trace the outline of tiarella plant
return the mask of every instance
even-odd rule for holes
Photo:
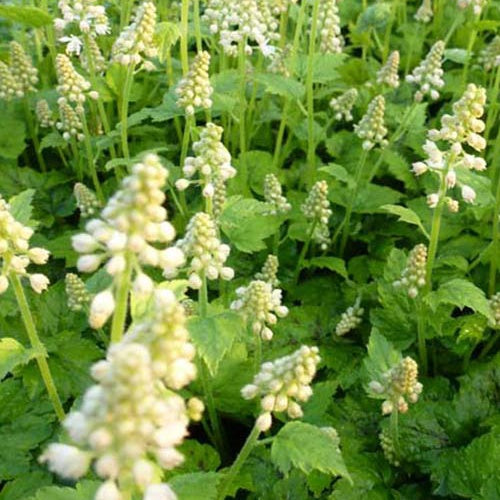
[[[0,500],[271,500],[499,499],[500,271],[500,49],[498,0],[385,0],[128,0],[105,2],[98,0],[10,0],[0,4],[0,161],[2,177],[0,196]]]

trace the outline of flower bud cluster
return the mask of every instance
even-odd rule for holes
[[[269,283],[272,287],[276,287],[280,284],[277,276],[279,265],[278,257],[277,256],[269,254],[260,272],[256,273],[255,278],[256,280],[260,280]]]
[[[189,71],[185,77],[181,79],[176,89],[176,93],[178,97],[177,102],[178,106],[185,109],[187,115],[193,115],[196,108],[201,107],[207,109],[212,108],[212,102],[211,97],[213,89],[210,83],[209,71],[210,61],[210,54],[206,51],[201,51],[195,58],[191,66]]]
[[[11,69],[8,65],[1,61],[0,62],[0,99],[4,100],[9,101],[15,98],[22,98],[24,94],[21,83],[13,75]]]
[[[354,305],[349,307],[346,311],[341,314],[341,319],[337,325],[336,324],[335,332],[337,336],[343,336],[349,332],[357,327],[362,321],[362,317],[364,310],[360,305],[360,300],[358,299]]]
[[[356,88],[349,89],[339,96],[335,98],[332,98],[329,104],[332,109],[335,113],[335,119],[340,121],[343,117],[347,121],[352,121],[353,118],[352,113],[352,109],[356,101],[358,96],[358,92]]]
[[[413,70],[412,74],[406,76],[406,81],[410,83],[414,83],[419,86],[419,90],[417,90],[414,97],[417,102],[421,102],[427,94],[433,100],[439,99],[439,91],[444,85],[442,64],[445,47],[445,43],[440,40],[435,43],[431,48],[425,59]]]
[[[341,33],[339,12],[337,4],[339,0],[324,0],[319,3],[318,18],[318,28],[320,39],[320,51],[324,53],[341,53],[345,42]]]
[[[57,91],[70,102],[76,103],[77,111],[81,110],[83,112],[82,106],[86,99],[85,94],[90,88],[90,83],[75,70],[73,65],[69,58],[64,54],[58,54],[56,58],[56,70],[58,82]]]
[[[264,179],[264,198],[269,207],[268,213],[271,215],[283,215],[287,213],[292,209],[291,205],[283,195],[282,192],[282,187],[277,177],[273,174],[267,174]]]
[[[328,199],[328,187],[327,182],[323,180],[324,181],[317,181],[313,186],[308,196],[303,204],[302,203],[301,209],[306,218],[310,220],[315,225],[314,232],[312,236],[313,240],[319,244],[322,249],[326,249],[330,241],[330,234],[328,226],[329,220],[332,213],[330,207],[330,203]]]
[[[500,292],[499,291],[489,299],[489,305],[492,315],[493,319],[491,320],[489,324],[492,329],[500,330]]]
[[[371,381],[369,385],[369,390],[374,397],[385,399],[382,405],[382,413],[385,415],[396,411],[400,413],[406,413],[408,410],[408,402],[412,403],[416,403],[423,388],[422,384],[418,380],[418,364],[410,357],[405,357],[395,366],[383,374],[380,381]]]
[[[398,457],[396,448],[395,448],[393,439],[388,431],[384,429],[379,435],[380,444],[385,457],[389,463],[397,467],[401,464],[400,463],[397,457]]]
[[[276,324],[278,319],[286,316],[289,312],[287,307],[281,304],[282,298],[282,289],[274,289],[270,283],[259,280],[253,280],[248,286],[237,288],[236,293],[238,297],[231,305],[231,309],[240,311],[247,322],[251,323],[252,332],[267,341],[271,340],[273,336],[273,331],[267,325],[271,326]]]
[[[457,149],[456,143],[466,144],[477,151],[485,150],[486,144],[485,140],[480,134],[485,130],[485,123],[481,118],[484,113],[484,108],[486,101],[486,93],[485,89],[474,84],[469,84],[461,98],[453,104],[453,115],[446,114],[441,117],[441,129],[429,131],[429,136],[433,141],[440,140],[447,141]],[[482,162],[479,169],[475,166],[466,164],[467,167],[479,170],[484,170],[485,166]],[[457,151],[458,155],[462,151]]]
[[[265,57],[272,55],[276,49],[271,43],[279,39],[278,29],[279,23],[273,15],[273,8],[268,0],[244,0],[227,2],[227,0],[208,0],[202,18],[213,34],[218,34],[220,43],[225,53],[231,56],[237,56],[239,43],[245,43],[244,50],[247,55],[251,55],[256,45]]]
[[[83,125],[78,112],[70,105],[65,97],[60,97],[58,100],[59,116],[59,120],[56,124],[56,128],[61,131],[64,139],[68,141],[72,138],[74,138],[79,141],[83,141],[84,137],[83,130]],[[82,110],[79,108],[80,115]]]
[[[416,175],[420,175],[430,170],[436,173],[442,180],[444,176],[444,191],[430,194],[427,199],[428,205],[433,209],[442,201],[446,202],[450,211],[458,212],[458,201],[446,196],[446,189],[452,189],[458,184],[461,188],[462,199],[467,203],[474,203],[476,196],[474,189],[467,185],[460,183],[455,170],[455,166],[461,166],[471,170],[482,171],[486,169],[486,163],[484,158],[466,152],[463,146],[468,146],[479,152],[486,147],[486,140],[480,135],[486,125],[481,118],[484,112],[484,107],[486,100],[486,93],[484,89],[473,84],[469,84],[463,96],[453,106],[453,115],[446,114],[441,117],[441,128],[429,130],[428,139],[423,148],[427,155],[426,160],[413,163],[413,171]],[[446,141],[449,145],[449,150],[441,151],[434,141]]]
[[[76,264],[80,272],[94,272],[104,261],[106,271],[114,278],[112,288],[97,294],[91,304],[90,321],[92,327],[101,328],[113,312],[115,304],[112,291],[125,274],[134,276],[133,286],[141,287],[140,282],[145,280],[140,265],[159,267],[172,276],[180,265],[184,264],[184,255],[178,247],[166,247],[175,237],[175,228],[166,220],[167,212],[162,205],[165,200],[163,189],[169,172],[162,166],[158,157],[150,153],[139,163],[133,166],[131,174],[122,181],[120,189],[115,193],[101,213],[101,218],[91,219],[85,226],[86,232],[73,236],[72,240],[73,248],[81,255]]]
[[[18,82],[22,89],[23,93],[27,93],[36,90],[35,86],[38,82],[38,70],[34,67],[32,62],[25,52],[23,47],[17,41],[10,41],[10,68],[13,78]]]
[[[409,253],[406,266],[402,272],[401,278],[392,284],[396,287],[401,287],[406,289],[409,297],[414,299],[418,294],[418,290],[426,285],[427,248],[424,244],[418,244]]]
[[[102,207],[94,192],[90,190],[87,186],[81,183],[76,183],[73,190],[76,201],[77,206],[80,211],[82,217],[87,218],[95,214],[95,212]]]
[[[471,7],[475,15],[478,16],[481,14],[482,10],[487,4],[487,0],[457,0],[457,4],[459,8],[464,9]]]
[[[73,311],[77,312],[82,310],[86,306],[90,303],[90,295],[86,288],[85,284],[77,275],[72,273],[68,273],[65,277],[65,288],[68,301],[68,308]]]
[[[110,31],[109,24],[104,5],[96,0],[58,0],[58,6],[61,13],[61,17],[55,19],[54,22],[55,29],[60,33],[67,28],[76,26],[81,33],[92,35],[107,35]],[[74,52],[79,55],[81,48],[81,41],[78,48],[78,44],[74,43],[68,46],[67,51],[70,53]],[[69,42],[71,37],[63,37],[60,41]]]
[[[140,4],[137,9],[131,24],[122,31],[112,47],[112,56],[115,61],[124,66],[135,66],[141,63],[146,56],[148,58],[157,56],[157,51],[153,40],[156,23],[156,8],[154,2],[147,1]]]
[[[31,287],[36,293],[40,293],[48,288],[49,280],[44,274],[36,273],[32,274],[27,271],[27,267],[31,264],[43,265],[47,263],[50,253],[46,249],[35,247],[30,248],[29,241],[33,234],[33,230],[19,222],[14,218],[10,211],[10,207],[6,201],[0,196],[0,255],[2,266],[0,276],[0,294],[5,292],[9,285],[9,275],[14,274],[19,276],[28,278]]]
[[[354,126],[355,134],[361,139],[363,139],[363,150],[369,150],[378,144],[382,147],[386,146],[388,142],[385,138],[387,134],[387,129],[384,122],[385,106],[385,100],[382,95],[378,95],[369,104],[367,111],[358,124]]]
[[[493,38],[493,40],[479,53],[478,61],[486,71],[490,71],[496,67],[500,66],[500,36],[498,35]]]
[[[234,276],[234,270],[224,265],[230,253],[230,247],[226,244],[221,243],[219,238],[216,224],[212,217],[208,214],[203,212],[198,212],[191,219],[188,224],[185,236],[177,242],[177,247],[181,249],[184,254],[189,261],[189,286],[194,289],[198,289],[202,287],[204,277],[209,280],[215,280],[220,277],[224,280],[231,280]]]
[[[155,377],[163,381],[165,385],[174,390],[178,390],[184,387],[196,378],[196,367],[193,361],[195,356],[195,348],[189,340],[189,335],[186,325],[186,317],[183,305],[178,302],[173,292],[167,289],[155,289],[154,294],[153,309],[150,315],[140,322],[133,325],[126,334],[123,340],[124,343],[139,343],[148,347],[151,358],[151,368]],[[151,283],[146,283],[146,288],[153,287],[151,279],[143,275]]]
[[[414,17],[418,21],[423,23],[427,23],[431,21],[433,17],[433,12],[431,0],[423,0]]]
[[[50,470],[67,479],[76,480],[86,473],[92,461],[96,474],[104,480],[95,495],[94,500],[119,500],[123,498],[119,487],[125,484],[143,493],[143,500],[155,498],[177,498],[166,484],[158,482],[158,466],[168,470],[180,465],[185,458],[176,448],[188,433],[189,416],[184,399],[174,393],[169,393],[159,388],[153,369],[153,361],[147,348],[139,343],[127,342],[110,346],[106,360],[100,361],[93,366],[91,372],[96,384],[89,388],[84,395],[81,408],[70,413],[63,424],[75,445],[51,444],[40,458],[41,462],[47,463]],[[167,493],[171,496],[159,496],[160,491]]]
[[[200,139],[193,144],[193,150],[196,156],[186,158],[183,168],[183,173],[186,178],[176,181],[176,185],[177,189],[182,190],[186,189],[192,181],[188,181],[198,173],[202,179],[203,191],[203,196],[207,198],[213,198],[215,193],[215,186],[218,182],[220,192],[220,182],[224,183],[229,179],[236,175],[236,170],[231,164],[231,156],[229,152],[221,141],[223,128],[209,122],[202,130],[200,135]],[[225,189],[223,195],[225,199]]]
[[[213,216],[217,219],[222,212],[227,198],[226,196],[227,190],[226,183],[221,176],[215,176],[213,180],[213,189],[212,206],[212,210]]]
[[[390,87],[395,88],[399,87],[399,80],[398,71],[399,67],[400,57],[399,51],[396,50],[391,53],[388,58],[386,62],[377,73],[377,83],[381,84],[385,84]]]
[[[261,397],[261,408],[263,412],[257,421],[260,430],[264,431],[269,429],[272,423],[272,412],[286,412],[291,419],[300,418],[303,414],[300,404],[307,401],[312,394],[311,383],[316,373],[317,366],[320,360],[318,347],[301,346],[297,351],[290,355],[278,359],[272,362],[266,362],[262,364],[260,372],[255,376],[252,383],[243,387],[241,391],[243,399],[253,399],[257,396]]]
[[[291,4],[296,4],[298,0],[271,0],[272,10],[275,15],[279,15],[287,11],[287,10]]]
[[[48,103],[45,99],[40,99],[42,100],[37,101],[35,110],[37,118],[39,123],[42,128],[50,128],[55,126],[55,121],[53,118],[53,113]]]
[[[82,66],[86,71],[90,73],[94,72],[97,74],[101,73],[105,70],[107,66],[107,62],[102,53],[96,41],[95,37],[91,36],[88,39],[88,47],[90,55],[90,61],[86,52],[82,53],[80,58]]]

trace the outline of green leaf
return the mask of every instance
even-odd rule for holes
[[[217,486],[220,479],[220,475],[214,472],[195,472],[197,473],[182,474],[176,476],[169,481],[169,484],[176,493],[179,500],[215,500],[217,497]]]
[[[451,49],[446,49],[444,52],[444,58],[445,60],[449,60],[456,63],[463,64],[466,62],[467,58],[467,50],[458,48],[449,48]]]
[[[35,495],[26,500],[89,500],[93,498],[101,482],[84,480],[76,484],[76,488],[63,487],[53,486],[41,488]]]
[[[281,222],[278,217],[265,215],[268,208],[266,204],[253,199],[248,199],[237,196],[233,196],[228,199],[224,210],[219,219],[222,230],[233,245],[243,252],[250,253],[262,250],[266,247],[264,240],[276,232]]]
[[[331,163],[326,166],[319,168],[319,171],[324,172],[330,175],[336,179],[340,181],[345,183],[349,189],[353,188],[355,184],[354,178],[350,175],[344,167],[338,164]]]
[[[333,257],[322,256],[318,257],[314,257],[305,263],[304,267],[311,268],[326,268],[340,275],[346,279],[348,278],[348,275],[344,260],[337,257]]]
[[[192,339],[200,356],[204,359],[212,375],[216,374],[220,362],[231,347],[236,337],[244,332],[243,322],[240,316],[236,312],[228,311],[221,314],[204,318],[196,316],[192,317],[188,322],[188,328]]]
[[[6,5],[4,6],[0,6],[0,16],[10,20],[16,22],[37,28],[50,24],[52,22],[52,18],[46,11],[36,7],[28,6],[22,6]]]
[[[256,75],[255,80],[265,86],[265,91],[271,94],[279,95],[289,99],[294,99],[299,100],[303,97],[305,89],[301,83],[291,78],[288,78],[280,74],[266,73],[260,73]]]
[[[382,374],[386,372],[399,362],[401,358],[401,353],[392,346],[383,335],[379,333],[377,329],[373,328],[369,340],[367,348],[368,354],[368,358],[363,361],[371,379],[375,380],[379,379]]]
[[[17,118],[15,115],[7,113],[2,113],[2,126],[0,129],[0,156],[10,159],[16,159],[24,151],[25,147],[26,129],[24,120]],[[1,9],[4,8],[0,6],[0,18],[1,16]]]
[[[488,301],[483,291],[470,282],[464,279],[457,278],[440,285],[438,290],[429,294],[425,299],[426,302],[434,312],[440,304],[450,304],[462,309],[467,307],[491,319],[491,312]]]
[[[51,148],[64,147],[67,145],[67,142],[58,131],[53,131],[42,138],[40,145],[40,152],[47,148]]]
[[[15,367],[20,364],[26,363],[30,358],[28,351],[16,340],[12,338],[2,338],[0,341],[0,380]]]
[[[398,216],[398,221],[406,222],[410,224],[415,225],[419,228],[427,239],[430,238],[428,233],[425,229],[418,215],[412,210],[402,206],[396,205],[387,204],[382,206],[381,209],[386,211],[394,215]]]
[[[339,447],[339,439],[323,429],[310,424],[299,422],[288,422],[279,432],[274,439],[271,450],[271,459],[283,473],[288,474],[293,466],[308,474],[314,470],[333,475],[349,478],[349,474],[343,460]]]
[[[10,207],[10,211],[12,215],[16,220],[24,225],[32,225],[31,217],[33,209],[32,204],[33,198],[35,193],[35,189],[28,189],[23,191],[17,195],[10,198],[9,203]]]
[[[170,50],[172,46],[176,43],[180,36],[180,30],[177,24],[169,22],[161,22],[156,24],[155,32],[154,37],[154,42],[158,49],[158,58],[161,63],[164,63],[168,56]]]

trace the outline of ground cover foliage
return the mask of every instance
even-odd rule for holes
[[[500,296],[498,278],[500,263],[500,129],[498,124],[500,79],[500,3],[495,0],[303,0],[78,0],[8,1],[0,4],[0,258],[0,500],[221,500],[225,498],[358,500],[500,499]]]

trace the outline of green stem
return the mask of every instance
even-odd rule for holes
[[[200,370],[200,377],[207,405],[207,411],[214,439],[214,443],[221,454],[224,450],[224,441],[222,437],[222,429],[216,407],[212,389],[207,371],[208,368],[204,360],[200,358],[199,362]],[[207,280],[205,275],[203,272],[202,279],[202,285],[199,291],[199,314],[201,318],[206,318],[208,310],[208,297]]]
[[[500,208],[500,174],[496,180],[497,182],[495,198],[495,203],[493,215],[492,244],[489,279],[489,295],[492,296],[495,292],[496,288],[497,270],[499,255],[500,252],[499,243]],[[500,143],[500,142],[497,138],[497,142]],[[497,157],[493,156],[494,160]],[[500,130],[499,132],[499,138],[500,136]]]
[[[498,97],[500,89],[500,66],[497,66],[496,73],[492,90],[490,94],[491,95],[490,100],[491,103],[487,119],[484,136],[487,142],[488,142],[491,130],[497,120],[499,102],[498,104]]]
[[[363,152],[357,167],[355,175],[355,185],[352,193],[349,198],[343,223],[343,229],[341,241],[340,246],[340,255],[343,255],[346,246],[350,231],[350,223],[353,209],[356,198],[359,190],[361,177],[368,155],[368,150],[363,150]]]
[[[426,346],[425,331],[425,318],[422,306],[421,298],[417,297],[415,300],[416,311],[417,315],[417,336],[418,348],[420,363],[420,369],[423,375],[427,375],[428,369],[428,359]]]
[[[311,226],[305,242],[301,250],[297,264],[294,274],[294,283],[297,284],[299,276],[302,269],[303,263],[306,256],[312,240],[313,235],[317,225],[317,220],[314,220]]]
[[[182,70],[184,76],[188,73],[189,69],[188,50],[188,32],[189,10],[189,0],[182,0],[181,14],[180,43],[180,54]]]
[[[319,0],[314,0],[308,51],[306,83],[307,103],[308,144],[307,153],[307,164],[304,171],[305,177],[303,184],[309,187],[314,183],[316,172],[315,164],[316,156],[316,142],[314,126],[314,90],[313,79],[314,59],[316,44],[317,27],[319,8]]]
[[[398,421],[399,413],[397,407],[397,401],[394,405],[393,411],[390,416],[390,429],[395,451],[397,457],[399,453],[399,436]]]
[[[122,0],[122,7],[120,13],[120,31],[121,31],[129,24],[134,0]]]
[[[479,21],[480,15],[474,15],[473,23],[473,27],[470,32],[469,39],[467,47],[467,55],[466,59],[462,73],[462,86],[464,89],[467,84],[468,78],[468,73],[472,56],[472,51],[477,35],[477,22]]]
[[[247,180],[248,178],[248,173],[245,155],[246,151],[246,129],[245,125],[246,115],[246,84],[246,56],[245,51],[246,39],[244,39],[239,43],[238,58],[238,67],[240,76],[239,97],[239,145],[240,152],[239,161],[239,172],[244,188],[245,194],[249,195],[250,193]]]
[[[482,360],[490,351],[498,340],[500,336],[500,330],[496,330],[492,335],[487,344],[485,344],[478,357],[479,360]]]
[[[104,202],[104,197],[100,183],[97,174],[93,157],[92,147],[91,143],[90,134],[87,123],[86,118],[84,110],[81,114],[81,119],[84,135],[84,142],[86,150],[88,168],[92,179],[98,200],[102,203]]]
[[[121,103],[121,136],[122,152],[125,158],[130,158],[128,143],[128,110],[130,94],[133,82],[134,69],[134,65],[129,65],[127,69],[125,81],[123,88]]]
[[[58,419],[62,422],[66,416],[60,400],[55,383],[54,383],[47,360],[47,353],[45,348],[38,335],[36,328],[19,276],[15,273],[11,271],[9,278],[12,285],[21,314],[24,325],[30,341],[31,345],[35,352],[35,356],[42,378]]]
[[[194,0],[194,11],[193,11],[195,31],[196,43],[197,53],[201,52],[203,48],[202,45],[201,22],[200,24],[200,0]]]
[[[125,254],[126,264],[125,269],[118,283],[116,297],[116,304],[111,327],[111,342],[115,343],[120,341],[124,333],[128,309],[128,301],[131,282],[132,268],[131,255],[127,253]]]
[[[438,204],[434,210],[431,227],[430,241],[429,245],[426,270],[426,280],[425,291],[428,292],[432,290],[432,274],[438,246],[442,216],[444,205],[444,195],[446,191],[445,178],[445,174],[443,174],[443,178],[441,182],[441,187],[439,191],[439,200]]]
[[[34,124],[30,108],[29,101],[27,95],[24,98],[24,105],[25,117],[28,128],[29,133],[31,138],[37,159],[42,172],[46,172],[46,165],[42,154],[40,148],[40,144],[36,133]]]
[[[252,430],[240,451],[236,459],[229,470],[226,475],[218,496],[218,500],[224,500],[228,494],[229,491],[232,484],[244,463],[256,445],[261,431],[260,431],[255,424]]]

